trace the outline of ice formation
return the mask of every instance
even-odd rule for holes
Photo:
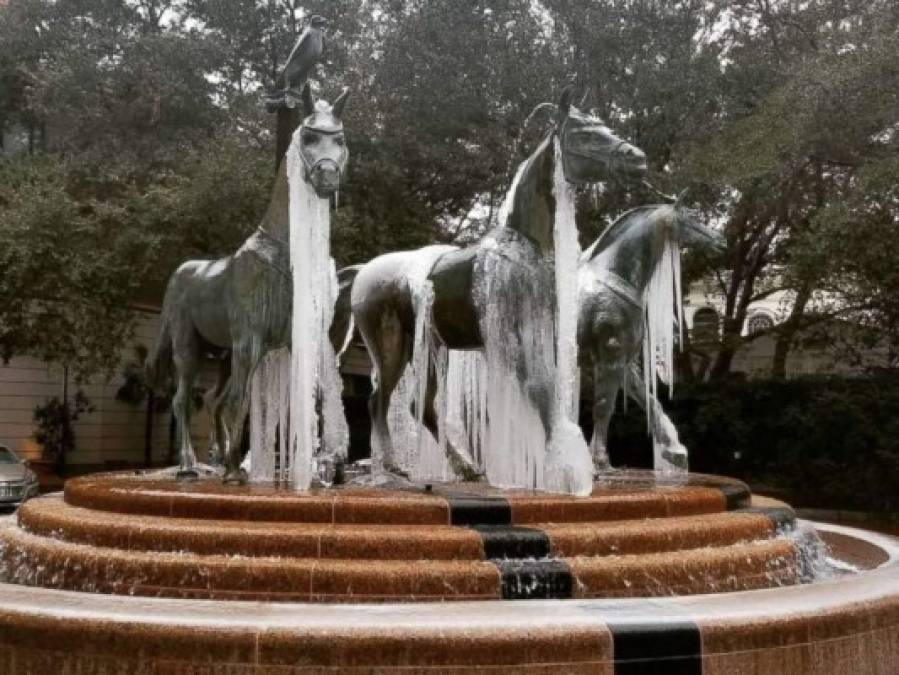
[[[556,204],[553,259],[546,259],[526,237],[505,226],[525,164],[521,165],[501,211],[501,227],[485,238],[476,266],[475,302],[479,305],[484,349],[482,354],[453,352],[447,355],[441,442],[454,435],[466,444],[476,462],[485,472],[490,483],[502,487],[523,487],[586,495],[592,489],[592,464],[588,447],[574,418],[578,400],[577,331],[577,266],[579,255],[572,188],[564,177],[557,143],[555,151],[554,193]]]
[[[290,481],[294,489],[307,490],[321,468],[326,471],[336,460],[345,456],[348,443],[348,432],[341,399],[342,383],[337,366],[336,356],[328,337],[338,291],[335,263],[330,256],[330,200],[320,198],[306,179],[299,143],[295,140],[289,148],[286,156],[289,186],[290,253],[293,282],[293,297],[289,410]],[[321,419],[316,407],[321,402]],[[319,429],[321,425],[321,447],[319,447]]]
[[[290,261],[293,282],[291,340],[289,358],[283,350],[267,355],[254,375],[251,396],[251,424],[252,452],[250,464],[251,479],[263,481],[278,480],[289,483],[296,490],[308,489],[316,477],[328,482],[336,461],[345,457],[349,436],[341,399],[342,385],[335,354],[328,336],[338,290],[335,265],[330,256],[330,205],[328,199],[320,198],[307,180],[298,142],[293,140],[286,155],[289,190]]]
[[[555,336],[554,403],[556,407],[556,421],[552,429],[548,452],[546,486],[548,490],[584,495],[592,490],[593,465],[589,449],[577,421],[579,405],[579,382],[577,324],[579,312],[578,297],[578,265],[580,254],[575,216],[574,188],[565,178],[559,140],[555,138],[555,153],[553,187],[556,206],[554,224],[554,264],[556,297],[555,308]]]
[[[288,480],[287,442],[290,353],[286,348],[270,351],[264,356],[253,377],[251,385],[250,422],[250,449],[247,469],[251,482],[279,482]]]
[[[643,304],[644,319],[643,340],[643,373],[645,396],[648,403],[658,400],[658,380],[669,386],[669,393],[673,391],[675,376],[674,352],[676,340],[675,325],[680,333],[677,337],[682,345],[683,317],[681,280],[681,260],[679,243],[674,234],[673,222],[665,231],[663,247],[660,258],[644,291]],[[654,442],[655,468],[664,471],[678,471],[676,467],[663,457],[665,447]],[[646,410],[648,427],[651,433],[655,422],[654,405],[648,404]],[[672,219],[677,217],[674,207],[670,207]],[[674,439],[678,437],[674,429]]]
[[[435,289],[427,277],[438,258],[449,251],[457,250],[455,246],[433,245],[413,251],[391,254],[401,260],[402,274],[409,288],[415,320],[411,360],[391,396],[388,420],[391,442],[398,462],[416,479],[444,480],[451,477],[449,466],[437,442],[422,424],[429,379],[433,371],[438,347],[435,343],[432,316]],[[372,464],[376,469],[382,465],[383,450],[378,439],[372,437]]]

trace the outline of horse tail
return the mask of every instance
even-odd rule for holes
[[[173,356],[173,349],[170,323],[167,313],[163,311],[161,328],[155,345],[152,351],[148,356],[145,363],[145,373],[147,385],[151,390],[160,391],[167,386],[172,376]]]
[[[354,281],[363,265],[354,265],[340,269],[337,274],[338,282],[338,295],[335,304],[335,310],[330,333],[330,337],[339,363],[344,353],[350,345],[355,329],[355,323],[352,311],[351,294]]]

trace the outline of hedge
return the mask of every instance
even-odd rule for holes
[[[899,510],[899,375],[883,375],[869,378],[812,377],[782,381],[768,381],[732,379],[718,382],[677,385],[673,398],[663,402],[690,453],[690,470],[736,476],[755,486],[784,494],[797,506],[889,512]],[[614,466],[650,466],[652,454],[643,412],[631,404],[626,414],[619,409],[611,422],[609,446]],[[585,401],[585,414],[589,409],[589,401]]]

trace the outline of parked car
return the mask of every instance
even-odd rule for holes
[[[28,499],[39,494],[39,483],[36,475],[28,466],[26,462],[22,460],[10,449],[4,445],[0,445],[0,508],[11,507],[16,507]]]

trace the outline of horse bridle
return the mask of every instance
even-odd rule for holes
[[[303,163],[307,178],[311,177],[316,169],[323,166],[328,162],[332,163],[335,167],[338,173],[342,173],[341,165],[346,161],[348,150],[344,145],[340,151],[340,155],[338,160],[325,157],[320,159],[313,163],[308,160],[301,147],[299,154]],[[302,141],[302,134],[308,131],[313,131],[320,134],[335,135],[343,132],[343,130],[329,131],[314,128],[301,125],[300,130],[301,146],[306,146]]]

